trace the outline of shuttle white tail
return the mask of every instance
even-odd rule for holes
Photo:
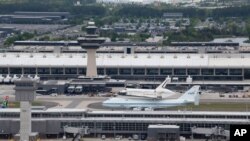
[[[169,83],[170,83],[171,79],[169,76],[167,77],[166,78],[156,89],[156,92],[158,90],[165,89],[166,84]]]
[[[166,78],[155,90],[156,94],[157,94],[157,98],[165,98],[171,95],[175,94],[176,93],[166,88],[166,85],[170,83],[171,83],[171,78],[169,76],[167,77]]]
[[[182,95],[179,99],[182,100],[189,102],[193,102],[195,105],[199,105],[199,91],[200,87],[199,85],[195,85]]]
[[[168,77],[155,89],[145,89],[129,88],[124,89],[126,90],[120,91],[120,94],[124,93],[129,96],[147,97],[149,98],[158,99],[164,99],[176,93],[170,90],[165,88],[165,87],[169,82],[170,84],[171,79],[172,78]]]

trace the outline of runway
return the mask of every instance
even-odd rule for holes
[[[105,107],[103,107],[101,103],[109,98],[110,97],[104,97],[98,96],[90,97],[87,95],[77,95],[73,96],[59,95],[55,97],[48,95],[39,95],[36,97],[36,101],[42,102],[42,105],[46,106],[48,108],[74,108],[83,109],[104,110],[113,110]],[[222,97],[219,96],[219,93],[203,93],[200,97],[200,102],[201,104],[224,103],[232,103],[232,104],[236,103],[240,104],[241,103],[246,104],[250,104],[250,98],[229,98],[228,96]],[[2,98],[5,96],[9,96],[10,101],[15,101],[14,94],[13,85],[1,85],[0,88],[0,97]],[[138,99],[138,97],[122,96],[117,96],[119,97],[126,98],[130,99],[128,98]],[[173,98],[177,98],[181,95],[177,95],[170,97]],[[228,95],[230,94],[226,94],[224,95]]]

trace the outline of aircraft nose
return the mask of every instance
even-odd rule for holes
[[[106,100],[101,103],[106,104],[108,100]]]
[[[110,102],[110,99],[108,99],[104,101],[101,103],[106,104]]]
[[[107,104],[107,102],[105,101],[101,103],[103,104],[101,105],[106,106]]]

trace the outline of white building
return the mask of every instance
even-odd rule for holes
[[[158,53],[150,54],[146,53],[132,54],[114,53],[110,54],[104,53],[99,53],[96,55],[97,71],[99,75],[108,75],[114,78],[141,79],[149,78],[159,79],[163,79],[167,76],[176,77],[186,79],[189,75],[195,80],[246,80],[250,79],[250,54],[156,54]],[[87,57],[86,53],[63,53],[59,54],[51,53],[0,53],[0,74],[7,75],[12,75],[16,74],[19,75],[23,74],[38,75],[41,77],[67,77],[81,75],[86,75]]]

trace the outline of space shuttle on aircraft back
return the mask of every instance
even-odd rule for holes
[[[176,93],[170,90],[165,88],[166,84],[169,83],[171,78],[167,77],[156,89],[145,89],[129,88],[125,88],[127,89],[120,91],[124,94],[128,96],[144,97],[156,99],[164,99],[175,94]]]
[[[200,87],[201,86],[197,85],[195,86],[194,86],[184,93],[183,95],[176,99],[138,99],[120,98],[111,98],[103,102],[102,105],[106,107],[115,108],[127,108],[127,109],[131,108],[135,108],[142,109],[142,108],[149,109],[154,109],[165,108],[183,105],[191,103],[194,103],[195,105],[199,105],[199,96],[200,92],[199,93]]]

